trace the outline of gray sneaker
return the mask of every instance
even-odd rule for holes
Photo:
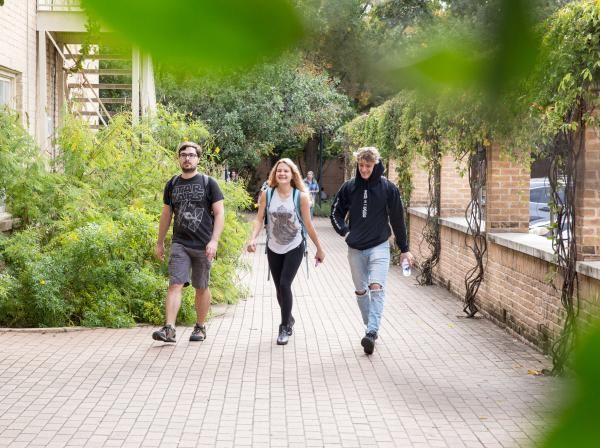
[[[206,328],[204,325],[200,325],[196,323],[192,332],[189,339],[191,341],[204,341],[206,338]]]
[[[172,343],[176,342],[176,331],[174,327],[170,325],[166,325],[159,330],[156,331],[151,335],[154,340],[166,342],[172,342]]]

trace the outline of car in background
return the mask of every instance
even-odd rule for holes
[[[551,188],[549,180],[546,176],[545,178],[531,178],[530,183],[529,221],[529,233],[544,236],[551,236],[551,231],[550,227],[553,219],[549,203],[551,202]],[[559,196],[562,202],[564,199],[564,185],[559,191]],[[562,234],[564,235],[564,224],[563,222],[563,230]]]

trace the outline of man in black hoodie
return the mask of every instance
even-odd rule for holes
[[[412,267],[414,259],[408,247],[403,207],[398,188],[383,176],[384,168],[376,147],[365,147],[359,149],[355,154],[357,161],[356,176],[342,185],[335,197],[331,212],[331,221],[336,232],[345,238],[348,248],[348,257],[358,305],[366,328],[365,336],[360,340],[365,353],[369,355],[373,353],[383,311],[385,292],[385,286],[390,260],[389,238],[391,225],[398,245],[401,251],[401,262],[406,258]]]

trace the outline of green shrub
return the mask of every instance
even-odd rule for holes
[[[0,241],[0,282],[0,326],[64,326],[71,325],[129,327],[137,322],[164,323],[164,302],[168,284],[167,265],[153,257],[164,185],[179,170],[174,151],[177,142],[185,140],[207,140],[208,133],[201,123],[188,121],[186,115],[161,111],[157,118],[132,127],[126,115],[116,117],[109,127],[94,134],[80,121],[68,116],[57,140],[62,150],[53,163],[53,171],[44,170],[43,158],[13,114],[0,111],[0,156],[2,179],[0,186],[6,188],[10,212],[23,220],[24,227]],[[250,200],[242,184],[222,183],[225,196],[226,222],[210,283],[215,302],[235,302],[242,293],[236,280],[240,254],[250,229],[238,215],[238,210],[245,208]],[[179,318],[182,323],[192,323],[196,320],[193,288],[185,288]],[[210,172],[214,156],[209,152],[201,171]]]
[[[316,203],[313,210],[314,216],[321,217],[329,217],[331,212],[332,200],[333,199],[326,199]]]

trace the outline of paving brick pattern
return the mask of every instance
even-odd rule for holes
[[[0,447],[194,447],[199,446],[314,447],[530,447],[543,429],[559,384],[557,379],[527,374],[550,365],[549,360],[484,319],[460,318],[461,303],[441,287],[416,287],[414,277],[404,278],[395,266],[390,272],[384,319],[374,355],[367,357],[359,344],[363,331],[347,265],[345,243],[333,233],[326,219],[318,219],[317,228],[328,258],[307,277],[304,262],[294,284],[296,329],[287,346],[275,345],[279,314],[272,283],[268,282],[263,242],[258,254],[244,256],[252,268],[242,276],[250,295],[208,323],[208,340],[194,343],[187,341],[192,328],[178,327],[178,344],[164,344],[151,340],[152,327],[54,332],[0,331]]]

